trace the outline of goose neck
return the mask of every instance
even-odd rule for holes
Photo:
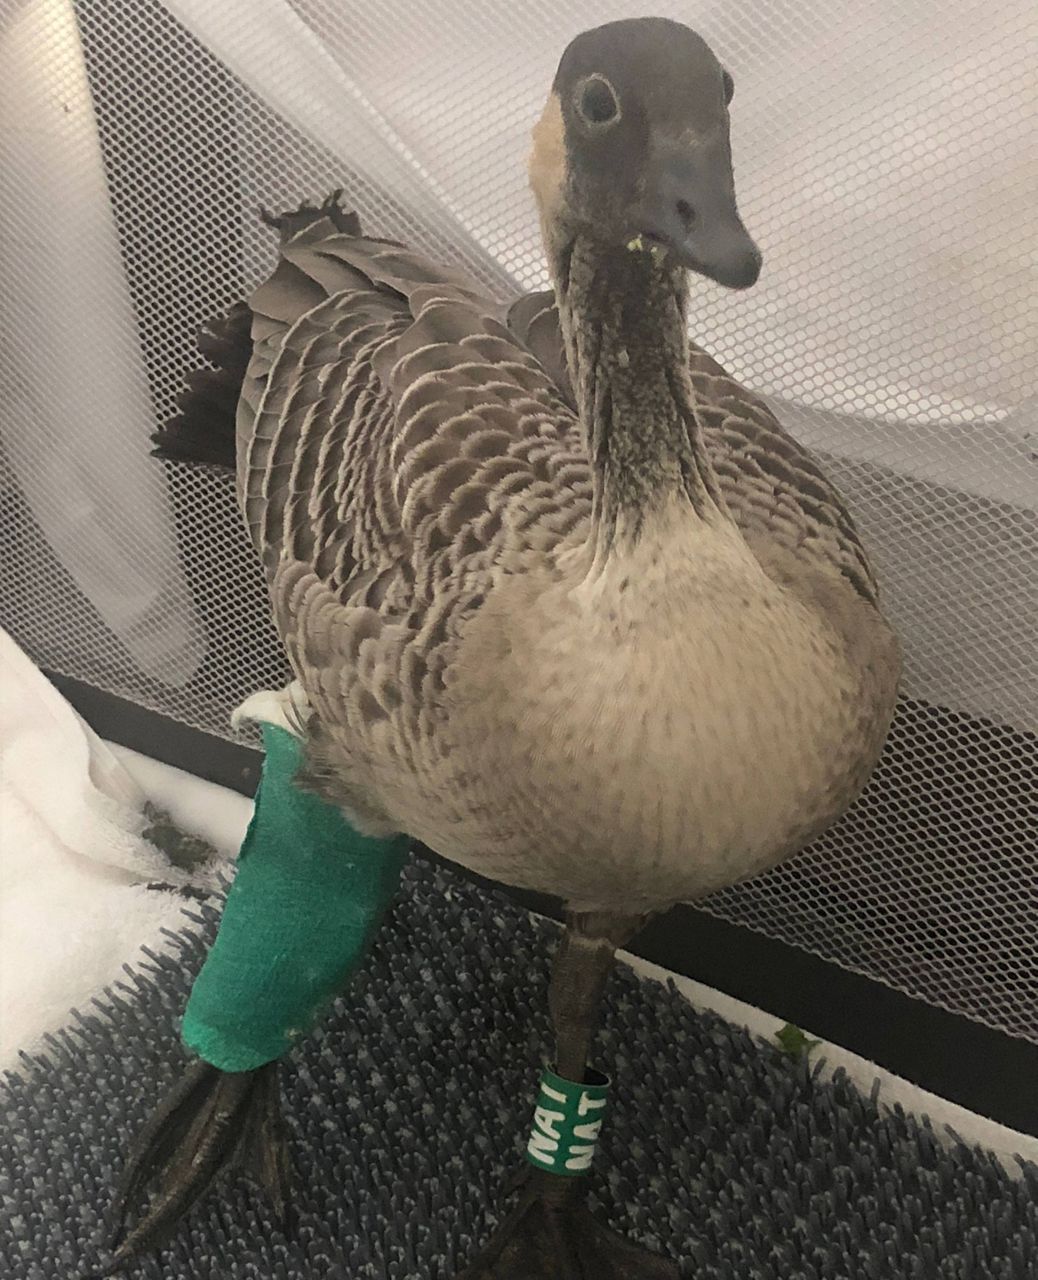
[[[638,539],[653,517],[676,507],[691,520],[711,520],[724,510],[717,480],[704,449],[689,376],[686,310],[688,288],[686,271],[669,266],[650,251],[602,245],[577,234],[552,254],[556,292],[569,365],[593,474],[593,537],[604,550]]]

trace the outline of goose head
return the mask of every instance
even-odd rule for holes
[[[728,112],[734,82],[703,39],[684,25],[662,18],[614,21],[578,35],[563,53],[547,104],[534,131],[529,171],[549,246],[579,234],[589,235],[605,246],[647,251],[734,289],[746,288],[758,280],[762,256],[738,215],[733,177]]]

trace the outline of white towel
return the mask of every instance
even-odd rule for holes
[[[217,877],[217,857],[187,872],[175,866],[144,835],[153,818],[144,812],[148,800],[161,801],[149,784],[150,798],[110,747],[95,735],[7,634],[0,630],[0,1068],[15,1065],[20,1051],[38,1051],[45,1035],[68,1022],[70,1007],[88,1008],[91,999],[120,977],[123,965],[137,958],[141,944],[163,946],[162,928],[180,928],[186,899],[175,892],[148,889],[148,883],[213,888]],[[230,822],[223,820],[223,854],[235,848],[251,808],[246,798],[234,797]]]

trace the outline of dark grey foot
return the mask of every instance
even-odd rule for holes
[[[535,1172],[524,1184],[516,1206],[494,1234],[485,1248],[461,1274],[457,1280],[678,1280],[680,1271],[674,1262],[639,1247],[595,1220],[584,1202],[584,1190],[579,1180],[569,1180],[560,1188],[561,1179]]]
[[[278,1219],[288,1226],[292,1177],[281,1110],[276,1062],[246,1073],[225,1073],[204,1062],[195,1062],[154,1113],[135,1141],[122,1174],[114,1206],[113,1254],[99,1275],[110,1276],[141,1255],[169,1242],[182,1218],[226,1170],[239,1169],[252,1177],[269,1196]],[[138,1201],[152,1184],[156,1189],[138,1222],[128,1231],[126,1225]]]

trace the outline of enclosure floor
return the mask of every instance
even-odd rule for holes
[[[168,1280],[365,1280],[386,1277],[439,1280],[454,1275],[501,1215],[503,1184],[520,1162],[537,1073],[548,1042],[545,989],[555,926],[428,863],[414,863],[368,962],[330,1018],[283,1070],[286,1103],[299,1179],[297,1235],[287,1240],[273,1225],[260,1198],[243,1184],[229,1184],[197,1211],[172,1244],[130,1274]],[[614,1102],[592,1185],[596,1211],[618,1229],[681,1260],[688,1276],[703,1280],[884,1280],[903,1276],[963,1280],[1032,1280],[1038,1272],[1038,1167],[1027,1165],[1013,1178],[989,1152],[947,1142],[925,1122],[860,1093],[841,1070],[827,1079],[821,1064],[795,1061],[711,1012],[697,1010],[677,991],[621,968],[611,986],[594,1059],[614,1077]],[[215,901],[96,1010],[57,1037],[47,1056],[6,1081],[2,1095],[0,1273],[11,1280],[71,1280],[104,1259],[104,1218],[126,1143],[183,1064],[176,1022],[218,917]]]

